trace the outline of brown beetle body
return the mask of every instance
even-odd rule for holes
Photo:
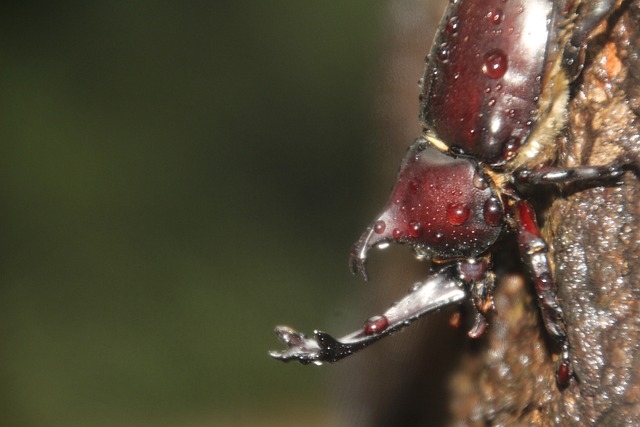
[[[442,142],[454,153],[470,155],[479,161],[493,165],[500,165],[513,158],[520,147],[525,144],[538,117],[538,103],[542,90],[542,81],[545,70],[549,31],[552,24],[552,2],[545,0],[531,0],[526,2],[461,0],[450,4],[443,18],[431,52],[425,74],[420,98],[421,120],[428,134]]]

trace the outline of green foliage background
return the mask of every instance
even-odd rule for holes
[[[349,247],[369,217],[360,208],[365,201],[367,151],[370,144],[371,80],[375,73],[381,3],[366,1],[132,1],[111,0],[100,2],[7,1],[0,10],[0,425],[33,427],[82,426],[282,425],[296,414],[325,414],[327,369],[278,364],[267,357],[267,349],[280,347],[271,332],[274,324],[287,323],[308,331],[332,313],[329,305],[340,299],[351,280],[346,264]]]

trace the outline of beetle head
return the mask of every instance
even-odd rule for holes
[[[419,139],[408,151],[403,161],[390,199],[382,212],[361,236],[352,249],[350,261],[352,272],[361,274],[367,279],[365,266],[368,252],[371,248],[393,242],[410,245],[420,256],[428,256],[437,261],[443,261],[478,256],[489,248],[499,236],[503,225],[503,206],[475,162],[467,158],[457,158],[446,155],[428,145],[425,139]]]

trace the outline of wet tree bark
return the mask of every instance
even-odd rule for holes
[[[352,415],[344,425],[379,426],[455,426],[640,425],[640,174],[629,171],[619,181],[590,187],[545,188],[532,193],[550,250],[568,330],[575,378],[565,390],[557,389],[554,372],[558,349],[547,339],[528,279],[507,240],[495,263],[499,279],[495,298],[496,312],[492,315],[487,335],[471,344],[463,332],[448,329],[442,315],[430,322],[443,330],[422,335],[414,332],[406,342],[399,341],[368,356],[364,364],[351,366],[353,375],[347,378],[351,387],[350,413],[368,414],[364,420]],[[562,150],[558,165],[603,165],[622,157],[633,158],[639,154],[640,74],[640,0],[628,2],[590,44],[586,67],[573,89],[569,110],[569,124],[558,140]],[[406,37],[425,39],[424,32],[434,30],[421,24],[403,21],[401,30],[390,28],[385,78],[417,80],[420,73],[412,74],[414,67],[398,67],[408,56]],[[400,105],[402,114],[389,115],[382,123],[380,134],[406,148],[415,134],[407,135],[407,115],[418,111],[407,107],[408,99],[417,107],[416,93],[401,92],[399,100],[385,99],[385,105]],[[436,24],[443,6],[429,6],[417,0],[392,7],[431,9],[429,15]],[[393,367],[389,354],[398,361],[397,347],[413,354],[411,364],[405,359],[399,369]],[[411,46],[412,53],[421,59],[430,46]],[[423,12],[414,15],[427,19]],[[401,374],[411,368],[411,375]],[[399,277],[390,271],[388,277]],[[393,379],[393,387],[386,386]]]

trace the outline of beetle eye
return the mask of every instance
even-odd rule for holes
[[[462,147],[455,145],[451,146],[450,145],[449,149],[452,153],[457,155],[464,154]]]

